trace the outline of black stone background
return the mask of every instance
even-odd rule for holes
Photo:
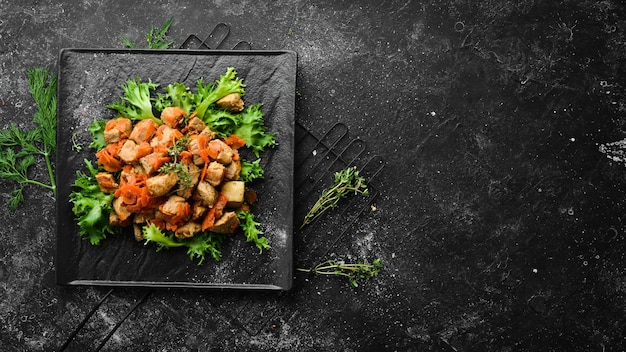
[[[379,193],[349,227],[335,217],[319,225],[319,243],[312,230],[302,239],[295,238],[295,266],[306,267],[326,256],[350,261],[380,257],[385,265],[380,277],[354,290],[341,280],[295,272],[294,290],[284,293],[73,287],[55,285],[55,199],[45,190],[28,188],[25,203],[15,212],[1,206],[0,285],[0,342],[6,351],[57,351],[80,328],[66,350],[262,351],[620,351],[624,349],[626,275],[623,214],[626,166],[609,160],[597,150],[600,144],[624,139],[626,30],[623,2],[617,0],[387,1],[163,1],[116,2],[103,0],[55,1],[5,1],[0,2],[0,124],[31,128],[34,109],[24,71],[36,65],[56,69],[58,51],[65,47],[121,47],[121,35],[140,44],[150,27],[174,19],[169,35],[179,46],[190,33],[203,38],[219,23],[227,23],[231,31],[221,47],[229,48],[244,40],[254,49],[289,49],[299,53],[296,119],[303,128],[320,137],[338,122],[347,128],[348,138],[363,141],[367,152],[358,161],[380,155],[385,168],[371,181]],[[46,179],[45,167],[41,162],[31,169],[33,178]],[[13,184],[1,181],[3,202]],[[339,231],[338,241],[329,241]]]

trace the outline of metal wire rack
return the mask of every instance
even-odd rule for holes
[[[295,140],[294,215],[294,252],[296,266],[311,268],[321,262],[340,241],[344,240],[358,220],[368,212],[379,193],[375,185],[375,179],[383,169],[385,163],[380,156],[368,154],[366,142],[349,136],[348,126],[339,122],[323,133],[311,131],[296,120]],[[136,310],[148,301],[155,289],[141,289],[130,291],[120,288],[112,288],[103,292],[102,296],[79,322],[60,347],[59,352],[66,351],[70,346],[79,345],[83,348],[91,349],[95,341],[99,341],[94,351],[100,351]],[[242,293],[222,295],[211,303],[232,325],[240,328],[251,336],[258,334],[285,310],[285,302],[293,292],[279,293],[258,292],[253,295]],[[321,191],[331,183],[333,174],[346,167],[356,167],[368,182],[369,197],[350,197],[336,210],[301,229],[300,224],[306,213]],[[218,23],[204,40],[192,33],[180,46],[181,49],[216,49],[223,45],[230,32],[230,27],[224,23]],[[94,337],[88,330],[90,325],[104,325],[93,318],[96,312],[104,309],[117,309],[117,320],[113,325],[107,324],[106,334]],[[248,42],[240,41],[231,49],[240,50],[247,50],[252,48]],[[124,308],[119,308],[118,300],[125,300]]]

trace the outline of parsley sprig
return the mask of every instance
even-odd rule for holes
[[[25,187],[30,184],[35,185],[51,190],[56,196],[56,185],[51,158],[56,147],[57,99],[57,77],[45,68],[34,68],[26,71],[28,79],[29,90],[37,106],[37,110],[32,117],[37,127],[31,130],[21,129],[14,124],[0,131],[0,177],[17,183],[17,187],[10,192],[9,207],[14,210],[23,202],[24,198],[23,192]],[[36,157],[43,157],[47,167],[49,179],[49,184],[29,178],[29,168],[36,163]]]
[[[323,191],[320,197],[307,214],[300,228],[302,228],[316,219],[328,210],[337,207],[339,201],[351,194],[358,195],[367,196],[370,194],[364,177],[360,175],[356,167],[349,167],[334,173],[333,185],[331,188]]]

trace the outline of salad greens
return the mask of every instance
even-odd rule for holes
[[[135,121],[149,119],[158,124],[162,124],[164,122],[154,116],[151,96],[151,92],[159,86],[150,80],[147,82],[141,82],[141,80],[138,76],[135,80],[129,80],[121,86],[125,94],[121,99],[107,106],[108,108],[116,110],[123,116]]]
[[[37,110],[33,116],[36,127],[31,130],[25,130],[18,127],[14,124],[0,131],[0,178],[17,183],[17,187],[10,192],[9,207],[14,210],[21,204],[24,198],[23,192],[25,187],[30,184],[35,185],[51,190],[56,196],[56,187],[53,167],[51,159],[56,147],[57,97],[57,76],[44,68],[34,68],[26,71],[28,79],[29,90],[37,106]],[[48,171],[49,184],[33,179],[29,175],[29,170],[36,162],[36,157],[43,157]]]
[[[89,241],[92,245],[99,245],[101,241],[105,239],[108,234],[112,234],[116,232],[114,228],[109,223],[109,217],[112,207],[113,195],[103,193],[96,179],[98,171],[89,160],[83,160],[88,172],[77,171],[77,177],[73,185],[77,189],[70,194],[70,201],[73,205],[72,211],[78,217],[79,233],[82,238]]]
[[[229,67],[224,75],[214,82],[204,84],[202,79],[198,79],[195,92],[181,82],[170,83],[161,90],[158,83],[142,81],[139,77],[127,80],[121,87],[125,94],[121,99],[107,107],[117,112],[120,116],[136,122],[148,119],[154,121],[158,126],[166,122],[159,117],[161,112],[168,108],[180,108],[185,115],[180,126],[184,126],[193,116],[199,117],[219,137],[237,136],[256,156],[255,160],[246,160],[241,156],[240,180],[249,183],[264,177],[264,171],[260,164],[259,153],[276,144],[275,134],[268,132],[263,121],[264,115],[259,104],[251,105],[239,112],[233,112],[220,108],[215,103],[228,94],[236,93],[241,96],[245,95],[243,80],[237,77],[235,68]],[[85,165],[88,172],[78,172],[70,198],[82,238],[88,240],[94,245],[98,245],[107,235],[115,232],[120,227],[110,225],[109,218],[114,212],[113,207],[114,195],[102,192],[95,177],[98,173],[97,166],[86,160]],[[187,248],[187,254],[192,261],[204,262],[207,255],[217,261],[221,259],[222,244],[226,235],[205,229],[189,238],[177,238],[173,231],[164,229],[153,223],[148,223],[141,228],[140,232],[145,244],[155,243],[158,251],[163,249],[180,247]],[[271,248],[252,212],[247,208],[234,211],[247,241],[253,243],[261,252]],[[159,171],[175,171],[178,175],[178,183],[182,185],[184,170],[178,170],[176,166],[183,166],[178,161],[186,151],[189,141],[186,136],[174,141],[168,152],[172,162],[163,165]],[[102,151],[108,146],[104,136],[107,124],[106,120],[95,120],[87,127],[92,137],[91,148]]]

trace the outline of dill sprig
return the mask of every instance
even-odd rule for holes
[[[333,185],[331,188],[323,191],[320,197],[307,214],[300,228],[302,228],[313,221],[328,210],[336,207],[340,199],[344,198],[351,194],[365,196],[370,195],[364,177],[360,175],[356,167],[349,167],[334,174]]]
[[[15,210],[24,199],[23,190],[29,183],[51,190],[56,197],[56,185],[51,158],[56,148],[57,100],[57,77],[45,68],[34,68],[26,71],[30,92],[37,106],[37,110],[33,116],[36,127],[31,130],[25,130],[18,128],[14,123],[0,132],[0,177],[17,183],[17,187],[10,192],[9,207]],[[49,179],[49,185],[30,178],[28,174],[29,168],[36,163],[36,157],[43,157],[47,167]]]

